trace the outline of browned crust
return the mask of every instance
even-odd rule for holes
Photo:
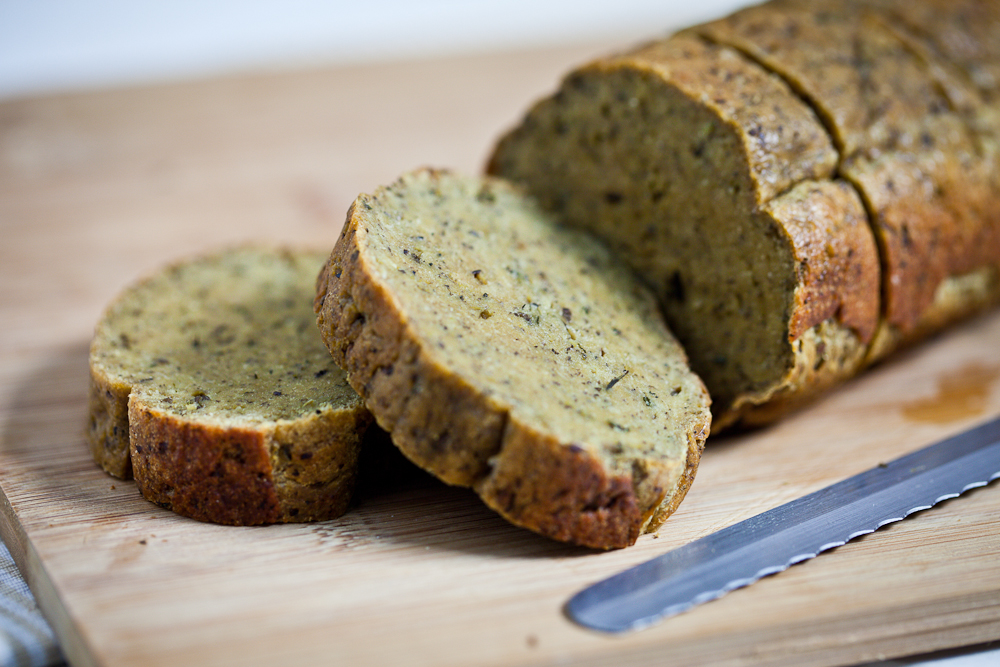
[[[627,474],[614,474],[581,447],[566,444],[541,434],[524,424],[511,420],[505,432],[500,452],[494,459],[488,475],[476,482],[474,488],[486,504],[514,523],[559,540],[604,549],[627,547],[634,543],[641,533],[654,532],[674,512],[686,495],[695,477],[709,427],[707,423],[696,425],[689,435],[685,462],[672,465],[654,461],[636,461]],[[684,467],[677,475],[677,465]]]
[[[259,525],[280,522],[302,522],[331,519],[342,515],[349,507],[357,475],[358,444],[371,419],[366,411],[342,414],[329,409],[320,416],[286,424],[271,424],[256,428],[217,425],[189,420],[148,406],[134,394],[128,402],[131,465],[137,486],[145,499],[192,519],[228,525]]]
[[[348,509],[358,477],[360,452],[363,440],[372,421],[371,413],[359,407],[355,410],[324,409],[318,414],[288,422],[279,422],[268,426],[265,438],[270,456],[270,468],[281,509],[281,521],[300,522],[324,520],[340,516]]]
[[[837,154],[828,135],[811,110],[778,78],[732,49],[714,44],[692,34],[682,33],[669,39],[652,42],[625,54],[597,61],[583,68],[579,72],[608,72],[622,68],[650,73],[692,100],[710,110],[722,122],[733,126],[743,142],[748,166],[756,189],[758,203],[765,203],[801,180],[821,178],[831,176],[836,166]]]
[[[255,525],[322,520],[341,516],[349,507],[357,474],[358,443],[371,419],[365,411],[344,414],[329,410],[319,417],[284,424],[249,427],[222,426],[193,421],[148,406],[134,394],[129,401],[130,455],[137,486],[145,499],[192,519],[230,525]]]
[[[1000,94],[1000,3],[984,0],[875,0],[857,0],[886,13],[885,25],[924,57],[936,72],[943,74],[947,81],[941,79],[956,106],[963,108],[985,102],[995,101]],[[979,100],[968,100],[968,91],[977,88]]]
[[[782,78],[810,104],[824,121],[843,159],[860,152],[886,148],[930,114],[940,113],[946,105],[941,93],[922,70],[910,49],[889,34],[864,3],[848,3],[837,0],[772,0],[691,29],[711,40],[738,49]]]
[[[343,232],[318,280],[315,307],[318,325],[335,361],[347,372],[350,383],[365,400],[380,426],[392,434],[393,441],[408,458],[448,483],[473,487],[486,503],[511,522],[555,539],[604,550],[632,545],[669,492],[684,494],[691,483],[707,430],[707,423],[691,441],[685,469],[679,476],[676,470],[649,471],[650,479],[682,479],[675,489],[651,481],[652,493],[637,494],[634,476],[614,473],[580,447],[558,442],[511,418],[508,410],[438,363],[408,324],[405,313],[367,265],[364,250],[366,236],[360,210],[368,204],[364,195],[350,209]],[[679,497],[668,511],[660,509],[660,523],[680,501]]]
[[[184,419],[149,407],[134,397],[129,401],[130,449],[136,484],[146,499],[182,515],[199,520],[232,525],[248,525],[272,523],[282,519],[262,431],[242,428],[225,428]]]
[[[609,474],[605,467],[580,447],[568,446],[539,434],[512,421],[504,438],[502,450],[489,474],[478,482],[474,488],[486,504],[514,523],[562,541],[602,548],[620,548],[634,544],[640,533],[644,518],[629,476]],[[661,500],[665,494],[665,488],[660,494]]]
[[[1000,210],[1000,195],[989,183],[984,164],[963,165],[955,158],[940,161],[932,156],[874,163],[852,174],[876,215],[876,230],[882,246],[886,280],[884,315],[887,324],[899,330],[902,342],[927,333],[923,321],[933,307],[937,290],[945,279],[966,274],[988,265],[1000,265]],[[955,319],[970,313],[956,311]]]
[[[787,195],[771,202],[767,209],[776,220],[780,220],[791,241],[796,262],[799,286],[796,290],[789,327],[789,341],[798,340],[807,330],[832,319],[855,331],[860,342],[866,345],[872,340],[879,321],[881,272],[877,246],[871,233],[863,204],[851,186],[842,181],[827,182],[803,182]]]

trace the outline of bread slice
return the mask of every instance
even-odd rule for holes
[[[468,177],[442,171],[419,170],[354,202],[342,233],[319,280],[315,306],[323,339],[383,428],[408,458],[448,483],[472,487],[487,504],[511,522],[555,539],[601,549],[631,545],[642,531],[654,531],[678,505],[691,484],[710,425],[709,398],[701,381],[688,369],[685,354],[662,322],[653,295],[603,246],[587,234],[559,227],[520,191],[497,179]]]
[[[784,82],[738,52],[690,34],[656,42],[585,65],[568,74],[555,94],[538,102],[496,146],[487,170],[523,184],[544,206],[568,224],[596,232],[632,265],[657,294],[669,323],[712,395],[715,431],[737,423],[755,424],[770,421],[825,389],[852,376],[862,365],[879,320],[880,272],[878,252],[863,203],[849,183],[836,177],[837,150],[815,112]]]
[[[95,459],[109,474],[124,478],[133,476],[144,497],[177,513],[203,521],[241,525],[328,519],[342,514],[348,506],[355,480],[360,441],[372,418],[326,350],[317,330],[311,306],[315,280],[326,254],[313,251],[240,247],[174,264],[125,290],[108,308],[96,328],[89,355],[92,382],[88,439]]]

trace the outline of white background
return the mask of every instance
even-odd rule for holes
[[[56,91],[203,76],[238,71],[292,67],[306,65],[352,63],[587,42],[608,37],[645,38],[727,13],[749,0],[618,0],[614,2],[551,0],[364,0],[323,2],[319,0],[154,0],[0,0],[0,99]]]

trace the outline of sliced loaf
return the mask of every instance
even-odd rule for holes
[[[315,307],[324,341],[380,424],[406,456],[447,483],[472,487],[489,506],[514,523],[555,539],[598,548],[625,547],[643,532],[655,530],[681,501],[692,481],[710,424],[709,399],[701,381],[688,370],[685,354],[663,324],[654,299],[629,270],[588,234],[559,227],[521,192],[498,180],[422,169],[355,201],[342,233],[317,285]]]
[[[125,478],[133,476],[144,497],[180,514],[204,521],[243,525],[328,519],[345,512],[354,486],[360,441],[372,418],[326,350],[317,331],[311,305],[316,275],[323,263],[324,253],[244,246],[174,264],[125,290],[108,308],[96,328],[90,352],[92,385],[88,437],[95,460],[110,474]]]
[[[544,205],[568,223],[590,229],[611,243],[657,291],[669,321],[713,395],[716,430],[732,423],[763,423],[898,349],[1000,300],[1000,112],[997,108],[1000,5],[972,0],[773,0],[625,53],[601,59],[567,75],[557,93],[537,103],[496,148],[487,170],[524,184]],[[809,249],[794,230],[803,206],[809,213]],[[818,205],[802,200],[802,189],[816,193]],[[828,204],[831,190],[839,193],[838,205]]]
[[[715,42],[733,46],[785,80],[818,113],[838,149],[837,175],[851,182],[865,202],[881,253],[883,269],[883,318],[869,357],[873,361],[1000,298],[1000,151],[1000,115],[986,98],[995,89],[973,85],[960,74],[975,63],[985,73],[996,69],[1000,47],[990,42],[1000,36],[1000,6],[996,3],[944,3],[937,0],[773,0],[690,30]],[[929,37],[928,29],[949,32],[949,44],[963,43],[962,58],[952,61],[940,41]]]

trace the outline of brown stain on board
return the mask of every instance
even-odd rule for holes
[[[947,423],[976,416],[984,412],[988,405],[989,394],[993,384],[1000,375],[1000,366],[985,366],[975,363],[970,363],[959,369],[943,376],[938,381],[938,391],[935,396],[905,403],[902,407],[903,415],[912,421],[938,423]]]

